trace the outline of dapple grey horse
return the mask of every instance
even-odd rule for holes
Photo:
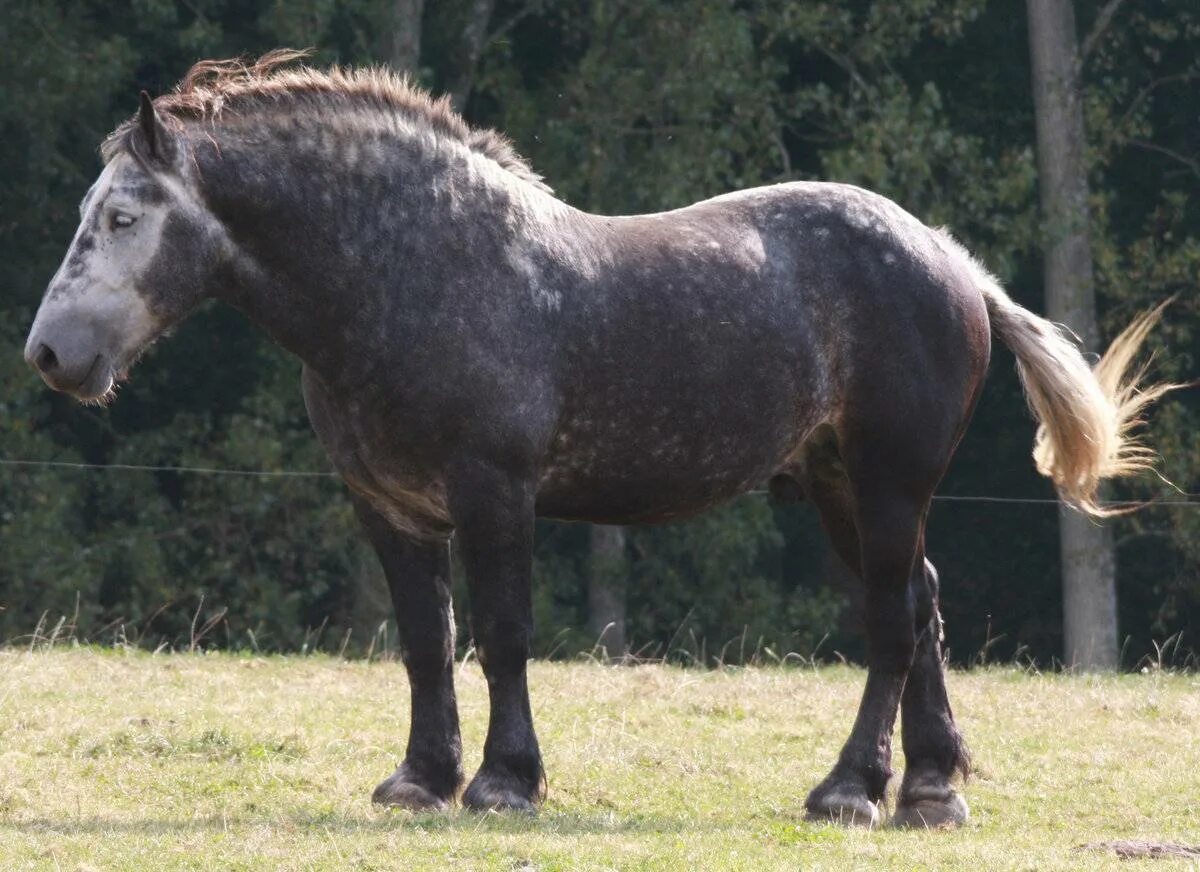
[[[525,682],[531,632],[531,554],[535,516],[631,525],[686,517],[767,482],[775,493],[811,499],[839,553],[865,584],[868,674],[861,709],[833,770],[807,797],[807,811],[816,818],[875,825],[891,768],[891,737],[899,708],[906,765],[894,819],[897,824],[936,825],[963,822],[968,809],[952,781],[969,763],[947,699],[941,659],[937,575],[925,555],[924,530],[931,497],[971,416],[987,370],[992,333],[1013,349],[1039,428],[1035,458],[1066,500],[1095,514],[1098,481],[1143,467],[1147,458],[1125,431],[1156,388],[1137,393],[1120,376],[1154,316],[1139,318],[1093,372],[1059,329],[1018,306],[960,246],[881,196],[841,184],[793,183],[737,192],[666,213],[623,217],[589,215],[558,200],[498,133],[470,128],[449,108],[385,71],[279,68],[298,54],[278,51],[253,64],[206,62],[116,130],[102,148],[106,166],[82,203],[80,228],[47,291],[27,341],[26,356],[52,388],[103,403],[143,349],[209,297],[232,304],[303,362],[302,386],[313,427],[349,490],[390,583],[411,690],[411,731],[403,763],[373,794],[376,802],[422,809],[451,804],[464,781],[455,693],[448,539],[457,536],[468,580],[473,635],[492,704],[482,765],[461,797],[469,808],[531,809],[544,795],[544,775]]]

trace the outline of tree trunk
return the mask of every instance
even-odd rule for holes
[[[380,632],[380,627],[390,621],[394,623],[394,612],[391,598],[379,559],[363,535],[356,550],[356,567],[351,574],[352,583],[348,599],[347,628],[350,632],[349,647],[350,652],[366,651]],[[390,640],[396,640],[398,636],[393,625],[387,632]],[[326,642],[336,642],[341,640],[331,639]],[[376,646],[376,653],[382,653]]]
[[[467,18],[462,31],[453,75],[449,83],[448,89],[455,107],[459,112],[463,112],[472,88],[477,67],[484,48],[496,0],[471,0],[467,14]]]
[[[425,0],[393,0],[393,11],[389,63],[395,70],[414,74],[418,71],[421,41],[421,26]]]
[[[590,529],[591,559],[588,596],[588,627],[604,657],[622,657],[626,652],[626,579],[627,567],[625,557],[626,535],[625,528],[618,526],[594,525]]]
[[[1072,0],[1027,0],[1041,206],[1043,215],[1044,279],[1047,317],[1070,327],[1082,340],[1086,351],[1099,351],[1099,342],[1089,232],[1088,190],[1080,68]],[[1063,584],[1065,662],[1070,666],[1087,669],[1110,669],[1118,664],[1114,544],[1111,530],[1064,506],[1060,507],[1060,554]]]

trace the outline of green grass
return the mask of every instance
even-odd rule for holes
[[[699,671],[657,666],[532,664],[533,702],[549,776],[549,802],[536,818],[464,813],[422,815],[376,810],[369,792],[395,765],[406,735],[407,685],[400,665],[330,659],[141,653],[104,649],[58,649],[38,652],[0,651],[0,869],[612,869],[1122,869],[1179,867],[1181,861],[1123,860],[1080,844],[1130,838],[1200,844],[1200,676],[1158,673],[1109,677],[1038,675],[1001,667],[950,675],[951,695],[979,769],[965,790],[974,816],[961,832],[847,831],[802,821],[803,796],[831,764],[853,717],[864,673],[848,667]],[[468,770],[478,764],[486,717],[486,688],[476,663],[459,669],[458,684]]]

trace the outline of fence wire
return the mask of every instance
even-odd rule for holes
[[[331,471],[279,470],[246,469],[172,465],[106,464],[60,461],[12,459],[0,458],[0,466],[95,471],[142,472],[251,477],[262,479],[302,478],[311,479],[338,479],[338,474]],[[1062,501],[1052,498],[1012,497],[981,495],[961,495],[939,494],[933,496],[933,501],[1029,505],[1060,505]],[[1200,507],[1200,494],[1183,494],[1184,499],[1118,500],[1103,500],[1098,503],[1104,506],[1133,507]],[[767,490],[754,490],[750,494],[765,495]]]

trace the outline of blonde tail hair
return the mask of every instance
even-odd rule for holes
[[[1030,408],[1039,425],[1032,454],[1039,472],[1053,481],[1063,501],[1092,516],[1104,517],[1122,513],[1128,508],[1105,508],[1096,497],[1103,479],[1126,476],[1152,469],[1156,454],[1133,435],[1145,407],[1181,384],[1141,384],[1150,362],[1131,369],[1135,355],[1171,300],[1137,316],[1116,338],[1094,368],[1089,367],[1069,331],[1017,305],[985,270],[974,263],[994,333],[1016,355],[1018,372]]]

